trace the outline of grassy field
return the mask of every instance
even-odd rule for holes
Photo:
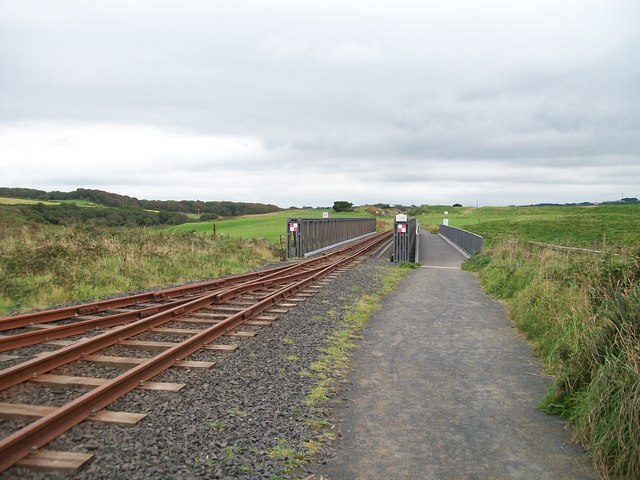
[[[483,207],[479,208],[434,206],[429,208],[428,214],[417,215],[418,221],[423,227],[440,224],[445,217],[444,211],[448,212],[449,225],[467,230],[482,235],[489,244],[504,238],[511,238],[582,247],[604,248],[608,246],[637,245],[640,241],[640,205],[608,205],[588,207]]]
[[[47,205],[56,205],[61,202],[56,202],[44,200],[34,200],[15,198],[4,197],[0,197],[0,205],[22,205],[20,204],[29,205],[34,205],[40,203]]]
[[[57,200],[56,202],[60,204],[73,204],[84,207],[96,207],[101,206],[91,201],[83,199],[69,199],[65,200]]]
[[[322,210],[289,210],[287,211],[259,215],[245,216],[204,222],[188,223],[170,227],[166,230],[173,233],[184,232],[213,233],[213,225],[215,224],[217,234],[235,238],[258,239],[265,239],[273,245],[279,245],[280,237],[286,239],[287,218],[322,218]],[[360,212],[337,212],[329,211],[330,218],[350,218],[368,216]]]
[[[488,245],[505,238],[527,240],[598,249],[610,246],[632,246],[640,243],[640,205],[613,205],[588,207],[483,207],[479,208],[463,207],[429,206],[426,213],[415,216],[424,229],[440,224],[445,217],[444,212],[448,212],[449,225],[471,231],[483,236]],[[277,246],[281,236],[285,236],[287,219],[296,217],[322,218],[322,210],[290,210],[269,214],[227,218],[213,221],[190,223],[170,227],[166,230],[173,233],[184,232],[213,233],[214,223],[217,234],[239,238],[262,238]],[[330,217],[361,217],[369,215],[362,211],[336,213],[329,210]],[[392,217],[377,217],[391,225]]]
[[[80,199],[54,200],[56,201],[46,200],[36,200],[17,198],[4,197],[0,197],[0,205],[35,205],[41,203],[47,205],[74,204],[85,207],[94,207],[98,205],[88,200]]]

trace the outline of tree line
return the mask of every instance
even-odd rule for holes
[[[73,204],[47,205],[39,203],[34,205],[0,205],[0,215],[6,219],[23,224],[27,223],[59,225],[69,226],[74,225],[91,225],[103,227],[141,226],[170,225],[184,223],[190,221],[186,214],[175,212],[153,212],[138,208],[125,208],[83,207]]]
[[[37,200],[59,201],[64,200],[83,200],[107,207],[152,210],[188,214],[206,215],[205,220],[231,216],[269,213],[282,210],[282,208],[269,204],[221,201],[176,200],[146,200],[99,190],[80,188],[70,192],[53,191],[49,192],[41,190],[25,188],[0,188],[0,196]]]

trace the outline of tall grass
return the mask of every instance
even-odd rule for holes
[[[265,241],[222,238],[213,239],[211,235],[188,233],[173,234],[137,228],[127,229],[96,229],[80,227],[38,229],[25,227],[20,229],[3,230],[0,245],[0,314],[64,303],[90,300],[124,291],[132,291],[170,284],[226,275],[245,271],[273,258],[272,248]]]
[[[544,362],[546,370],[555,380],[552,388],[541,402],[540,407],[549,413],[561,415],[575,425],[575,436],[585,444],[593,455],[595,466],[606,476],[617,478],[640,478],[640,284],[640,250],[630,250],[597,256],[582,256],[549,250],[531,252],[524,243],[500,242],[467,263],[467,268],[478,271],[483,285],[493,295],[508,301],[514,323],[528,338]]]

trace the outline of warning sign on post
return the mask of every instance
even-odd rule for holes
[[[298,223],[290,223],[289,226],[289,231],[292,232],[298,232]]]
[[[397,229],[398,233],[406,233],[407,229],[407,224],[404,224],[402,223],[397,225]]]

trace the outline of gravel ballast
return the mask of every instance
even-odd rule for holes
[[[216,365],[209,370],[172,368],[152,380],[187,383],[179,393],[136,390],[111,405],[108,410],[149,414],[135,426],[118,426],[83,422],[49,444],[48,449],[94,453],[94,457],[78,474],[68,475],[14,467],[0,474],[0,479],[43,479],[72,478],[77,479],[228,478],[266,479],[297,478],[305,475],[305,465],[292,472],[295,459],[286,457],[286,451],[303,452],[303,442],[315,436],[304,421],[316,415],[303,402],[315,380],[302,374],[321,354],[325,339],[334,329],[342,317],[342,311],[364,292],[371,290],[378,281],[379,265],[389,266],[388,261],[370,259],[342,273],[312,296],[278,317],[271,327],[261,327],[254,338],[231,338],[240,348],[228,353],[200,351],[188,359],[216,361]],[[45,404],[60,396],[54,389],[41,389],[36,403]]]

